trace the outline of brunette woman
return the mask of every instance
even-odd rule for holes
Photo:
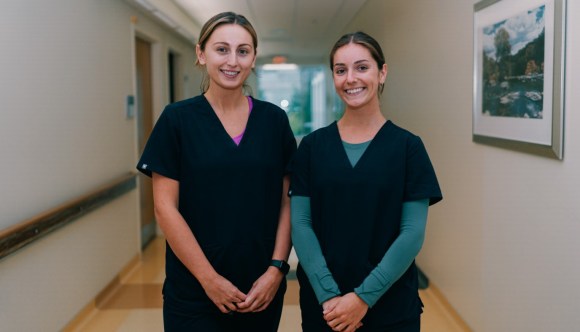
[[[300,286],[300,301],[303,331],[321,332],[326,331],[419,331],[422,305],[418,295],[417,269],[414,260],[423,243],[428,206],[441,200],[442,196],[431,162],[420,138],[386,119],[380,108],[380,97],[387,75],[387,67],[380,45],[370,35],[360,32],[343,35],[335,44],[330,54],[330,64],[336,91],[346,106],[344,114],[340,120],[314,132],[303,139],[293,162],[291,191],[292,221],[292,238],[300,262],[297,273]]]

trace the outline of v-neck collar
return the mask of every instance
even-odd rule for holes
[[[331,125],[331,129],[333,130],[335,138],[335,143],[338,147],[341,152],[342,156],[341,158],[343,163],[345,163],[349,169],[356,170],[360,168],[366,158],[366,157],[376,144],[375,142],[379,136],[385,131],[387,127],[391,120],[387,120],[381,127],[370,141],[368,145],[363,153],[358,160],[355,165],[352,165],[349,159],[342,140],[338,127],[337,121],[334,121]]]
[[[360,158],[362,155],[366,150],[370,144],[371,140],[359,143],[349,143],[345,141],[342,141],[342,144],[346,152],[348,158],[350,162],[353,167],[359,162]]]
[[[249,132],[250,123],[254,121],[250,121],[254,117],[253,114],[257,112],[255,112],[255,106],[256,102],[250,95],[245,98],[252,98],[252,102],[254,109],[249,111],[248,119],[244,130],[242,139],[240,141],[237,145],[234,140],[228,133],[209,101],[205,96],[205,94],[201,95],[205,103],[207,108],[207,112],[216,124],[218,131],[222,133],[218,135],[227,142],[228,146],[232,147],[237,148],[241,147],[243,143],[247,140],[247,136]]]

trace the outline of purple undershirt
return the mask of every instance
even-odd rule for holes
[[[245,128],[243,132],[242,130],[242,133],[232,138],[236,145],[239,145],[242,139],[245,132]],[[249,113],[251,113],[253,106],[253,102],[250,96],[247,96],[248,101],[249,105]],[[249,118],[248,119],[249,121]]]

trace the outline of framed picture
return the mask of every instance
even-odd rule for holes
[[[566,0],[485,0],[474,4],[474,52],[473,141],[562,159],[563,155],[564,94],[565,20]]]

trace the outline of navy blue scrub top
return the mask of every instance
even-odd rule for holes
[[[435,173],[425,148],[420,138],[388,121],[387,121],[373,139],[355,166],[351,165],[343,146],[336,122],[305,137],[302,141],[292,164],[291,195],[310,197],[313,229],[319,242],[328,267],[343,294],[351,292],[358,287],[380,261],[399,233],[402,207],[403,202],[429,198],[431,205],[441,200],[442,196]],[[414,263],[368,312],[363,322],[365,326],[374,328],[385,327],[402,320],[416,318],[422,311],[418,291],[417,271]],[[299,266],[298,277],[303,288],[301,303],[311,302],[306,309],[319,310],[317,300],[305,274]]]
[[[189,226],[214,269],[245,293],[249,291],[253,282],[268,269],[274,248],[280,210],[284,176],[288,171],[287,166],[296,149],[296,143],[285,112],[273,104],[253,99],[253,108],[248,120],[245,132],[240,144],[236,145],[223,126],[205,97],[202,95],[167,106],[156,123],[137,166],[138,170],[149,176],[154,172],[179,182],[179,211]],[[167,245],[166,256],[166,280],[164,286],[164,296],[171,296],[175,301],[207,308],[215,308],[198,282]]]

